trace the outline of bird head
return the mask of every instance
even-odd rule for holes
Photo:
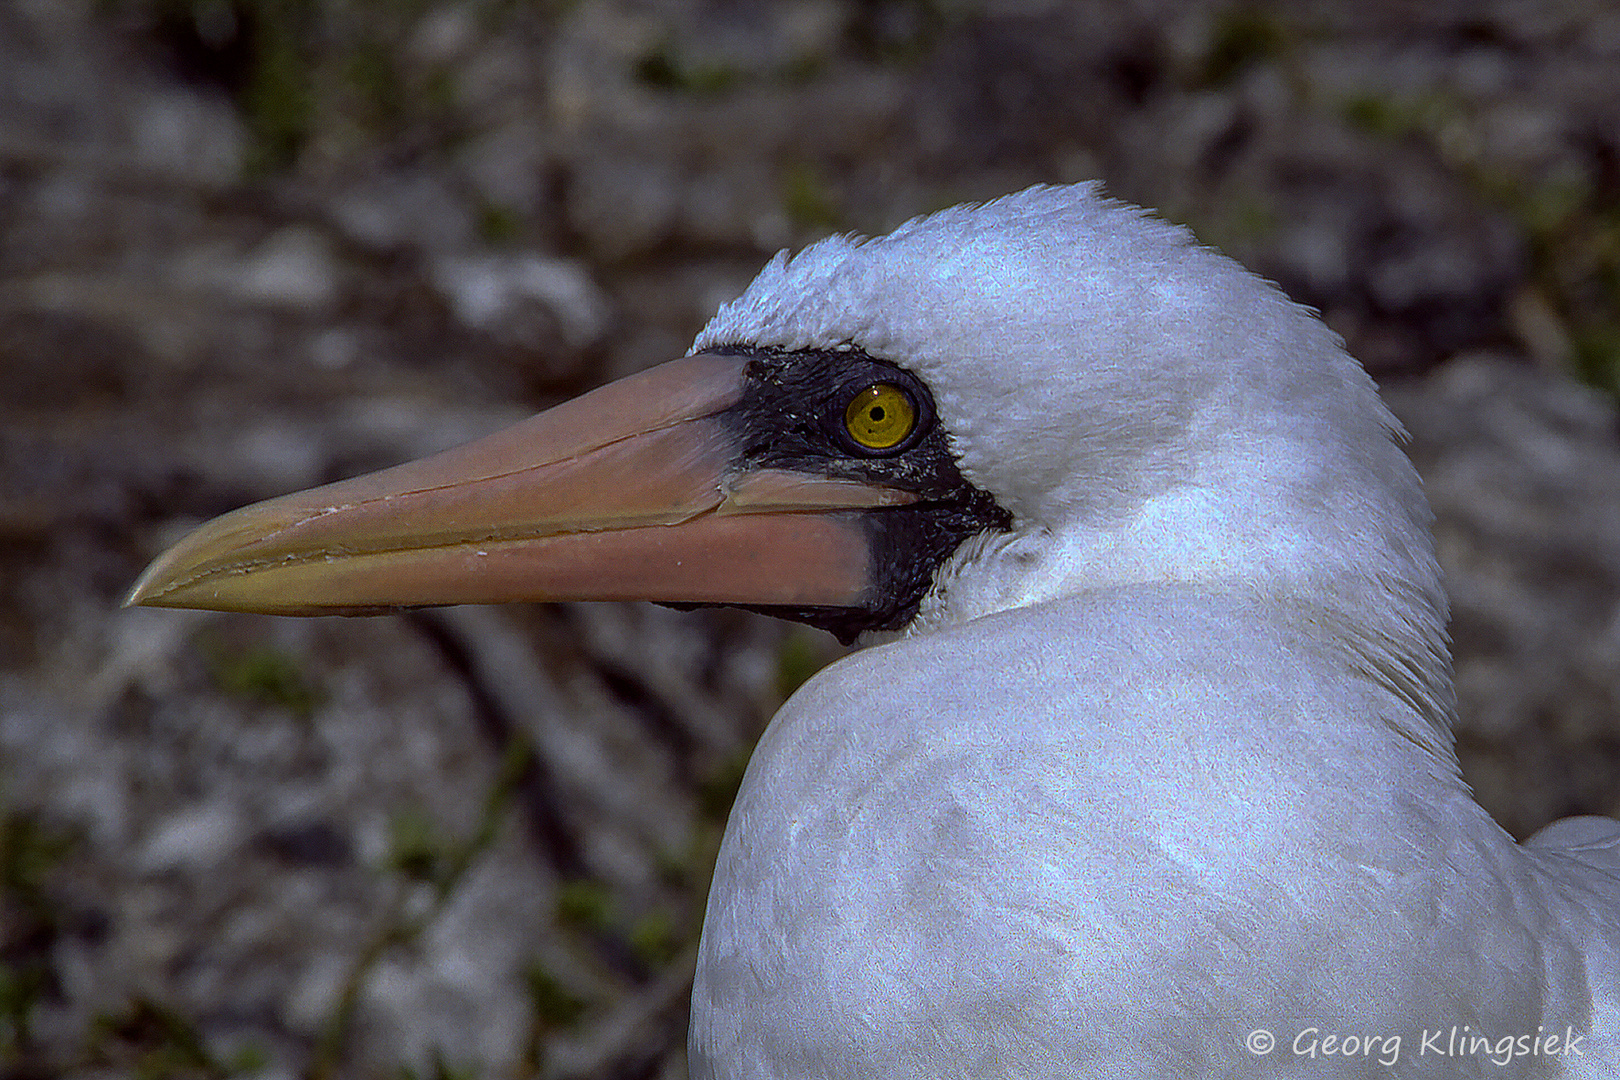
[[[1090,588],[1140,581],[1242,582],[1279,589],[1332,580],[1400,581],[1444,618],[1424,501],[1369,379],[1317,318],[1184,231],[1082,187],[1044,188],[919,218],[880,239],[834,237],[774,261],[702,331],[688,356],[599,389],[480,441],[407,465],[243,508],[202,526],[152,563],[130,594],[129,603],[297,614],[348,613],[415,605],[516,600],[631,599],[754,607],[826,627],[841,636],[950,622]]]

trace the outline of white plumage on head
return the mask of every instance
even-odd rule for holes
[[[1368,376],[1316,316],[1185,231],[1083,186],[1044,187],[919,218],[878,239],[831,237],[790,258],[781,254],[700,333],[693,350],[740,343],[791,350],[856,347],[912,370],[929,383],[966,477],[993,494],[1015,516],[1015,533],[967,548],[943,573],[918,626],[935,626],[1105,585],[1166,581],[1228,582],[1266,591],[1343,596],[1379,634],[1407,639],[1443,670],[1446,605],[1429,533],[1431,517],[1415,472],[1395,442],[1405,434],[1379,400]],[[1448,723],[1450,703],[1437,686],[1434,707]]]

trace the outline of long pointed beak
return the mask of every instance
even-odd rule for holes
[[[304,615],[365,612],[396,607],[526,600],[643,600],[797,607],[860,607],[870,587],[870,558],[858,511],[913,502],[916,496],[897,489],[786,471],[746,469],[721,417],[743,394],[746,359],[700,354],[666,364],[591,392],[487,438],[405,465],[245,507],[200,526],[153,562],[132,589],[125,604]]]

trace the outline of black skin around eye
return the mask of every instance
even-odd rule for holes
[[[968,483],[959,470],[927,386],[911,372],[857,350],[782,351],[737,346],[709,350],[716,354],[748,358],[744,397],[719,417],[737,446],[734,462],[739,470],[770,468],[884,485],[917,493],[921,500],[908,506],[840,512],[858,515],[870,549],[874,582],[860,605],[850,608],[756,609],[827,629],[847,643],[866,630],[895,630],[912,620],[937,568],[965,539],[985,531],[1010,529],[1011,517],[988,493]],[[862,447],[846,430],[845,415],[852,397],[881,382],[894,384],[910,396],[917,413],[914,431],[893,447],[877,450]]]

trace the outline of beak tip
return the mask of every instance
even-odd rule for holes
[[[164,606],[160,599],[164,591],[162,583],[155,580],[150,566],[131,587],[123,598],[120,607],[125,609],[137,606]]]
[[[152,586],[152,565],[148,566],[126,592],[119,607],[126,608],[146,605],[154,590]]]
[[[190,536],[180,543],[163,552],[145,568],[123,597],[121,607],[177,607],[192,606],[187,598],[189,593],[187,567],[196,559],[188,557],[192,548]]]

